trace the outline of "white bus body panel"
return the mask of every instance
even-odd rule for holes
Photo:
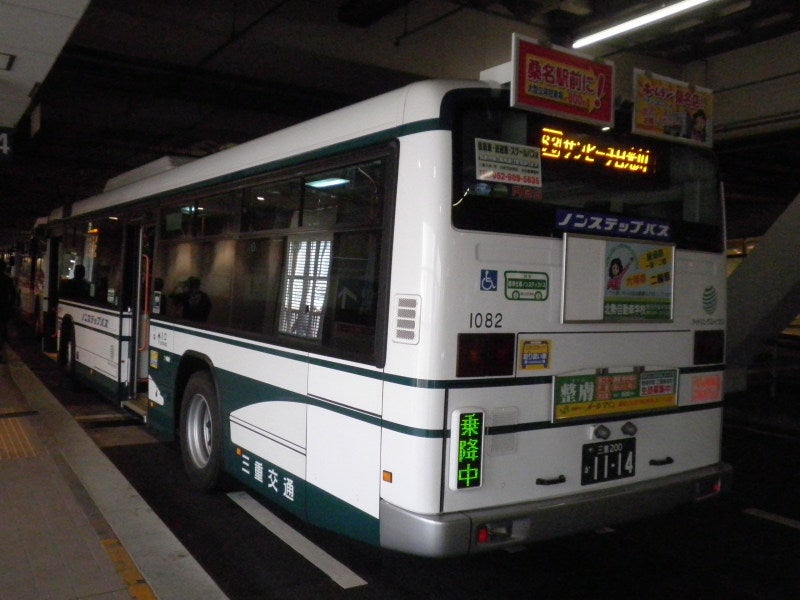
[[[582,424],[541,429],[487,437],[483,461],[484,479],[480,488],[455,491],[445,487],[445,512],[463,511],[504,504],[513,504],[551,497],[557,497],[622,486],[696,469],[718,463],[720,459],[721,408],[699,412],[641,416],[628,415],[625,419],[611,417],[602,423],[611,430],[610,442],[626,437],[621,430],[624,423],[631,422],[636,426],[636,476],[583,487],[579,478],[582,445],[600,441],[593,434],[597,424]],[[476,405],[475,390],[451,390],[451,408]],[[485,407],[490,421],[492,413],[504,409],[494,399],[503,388],[483,389],[481,406]],[[495,454],[491,449],[496,440],[512,436],[516,439],[513,443],[501,442],[503,451]],[[553,481],[563,475],[566,481],[556,485],[537,485],[537,479]],[[650,464],[650,460],[661,461],[668,457],[672,459],[671,463],[660,466]],[[446,464],[450,467],[454,462],[448,452]],[[512,453],[507,448],[516,448]]]
[[[61,326],[65,319],[72,320],[75,339],[75,362],[101,375],[112,382],[125,384],[129,382],[127,356],[129,355],[132,315],[126,312],[120,317],[119,313],[98,310],[90,306],[70,303],[59,303],[57,309],[57,331],[61,333]],[[63,341],[59,337],[59,345]]]
[[[379,507],[381,428],[376,424],[358,420],[323,407],[309,405],[308,410],[308,452],[307,481],[319,488],[377,518]]]
[[[445,285],[450,286],[463,275],[453,271],[448,262],[450,252],[442,245],[448,243],[450,200],[452,181],[450,160],[451,144],[449,131],[433,131],[403,137],[400,144],[399,171],[406,175],[398,180],[392,272],[391,297],[412,294],[421,297],[419,330],[426,332],[415,345],[389,343],[387,347],[385,371],[419,379],[434,380],[451,379],[455,373],[454,368],[448,369],[443,362],[442,348],[452,346],[454,330],[442,327],[441,314],[453,308],[442,304],[445,298]]]
[[[329,368],[311,363],[308,368],[308,391],[309,395],[337,404],[349,407],[379,417],[381,412],[382,381],[376,377],[368,377],[346,371]],[[363,369],[363,365],[357,366]]]
[[[412,431],[399,431],[395,428],[385,427],[381,443],[381,468],[392,474],[392,482],[383,481],[381,485],[381,496],[384,500],[415,512],[430,514],[439,512],[441,487],[441,470],[434,467],[443,463],[443,441],[441,437],[424,437]],[[386,382],[384,386],[384,408],[383,415],[385,423],[400,424],[406,428],[434,432],[442,429],[446,398],[444,390],[407,386]]]
[[[230,413],[231,442],[261,457],[267,458],[275,465],[299,477],[305,477],[306,459],[306,421],[307,405],[295,402],[272,401],[253,404]]]
[[[211,339],[203,338],[199,341],[191,329],[180,330],[160,329],[154,321],[151,325],[151,345],[156,348],[161,348],[179,355],[189,352],[202,352],[215,367],[259,381],[269,379],[271,385],[302,395],[307,395],[308,366],[305,354],[297,353],[298,360],[280,355],[253,351],[236,343],[225,343],[225,339],[235,340],[232,336],[218,335]],[[266,349],[275,347],[264,344],[256,344]],[[287,353],[281,348],[282,355]]]

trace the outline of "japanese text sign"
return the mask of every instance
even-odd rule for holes
[[[642,145],[632,146],[621,146],[610,144],[599,136],[590,136],[584,133],[574,134],[557,129],[545,127],[542,131],[541,140],[541,157],[549,161],[568,162],[588,168],[608,170],[633,175],[649,176],[655,173],[654,162],[650,149]]]
[[[588,418],[605,415],[668,408],[673,407],[677,400],[677,370],[672,370],[650,371],[561,376],[554,378],[554,416],[555,420],[575,418]]]
[[[690,85],[686,83],[636,69],[634,73],[634,112],[633,131],[640,134],[669,139],[710,147],[712,143],[712,134],[711,127],[713,110],[711,90]]]
[[[475,138],[476,170],[476,178],[481,181],[490,181],[536,187],[542,187],[541,174],[541,161],[539,148],[479,138]]]
[[[463,410],[454,412],[452,422],[452,452],[455,460],[451,463],[451,488],[456,490],[476,488],[480,487],[482,482],[482,464],[484,429],[484,415],[482,411]]]
[[[557,229],[568,232],[617,237],[635,238],[666,242],[672,241],[672,230],[668,222],[659,220],[589,212],[580,210],[558,209],[556,213],[556,220],[555,225]]]
[[[598,62],[554,48],[539,45],[533,40],[515,34],[512,38],[512,65],[511,100],[512,106],[600,125],[613,125],[614,118],[613,67],[610,63]]]

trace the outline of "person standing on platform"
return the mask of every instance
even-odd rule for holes
[[[15,295],[15,291],[13,282],[6,272],[6,264],[4,260],[0,259],[0,363],[5,362],[4,348],[7,336],[7,326],[13,314]]]

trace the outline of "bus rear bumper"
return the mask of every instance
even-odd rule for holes
[[[381,500],[380,509],[380,542],[382,547],[422,556],[441,557],[481,552],[588,531],[668,511],[678,506],[713,497],[731,488],[732,469],[726,462],[660,479],[585,493],[493,508],[437,515],[425,515],[409,512]]]

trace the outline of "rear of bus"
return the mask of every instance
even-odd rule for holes
[[[451,91],[442,102],[441,129],[401,140],[387,372],[412,371],[413,393],[407,389],[402,411],[394,406],[391,380],[384,386],[384,415],[400,421],[416,407],[442,406],[441,414],[403,421],[409,430],[424,431],[441,418],[441,477],[419,475],[436,459],[436,440],[392,445],[393,432],[384,431],[384,465],[391,467],[393,451],[406,454],[394,467],[419,476],[417,492],[402,494],[387,483],[382,487],[381,545],[421,554],[444,555],[479,551],[593,529],[665,511],[681,504],[714,496],[729,485],[730,468],[721,461],[725,304],[724,226],[720,187],[713,155],[704,148],[630,135],[630,115],[618,114],[614,130],[510,108],[506,91],[473,89]]]

